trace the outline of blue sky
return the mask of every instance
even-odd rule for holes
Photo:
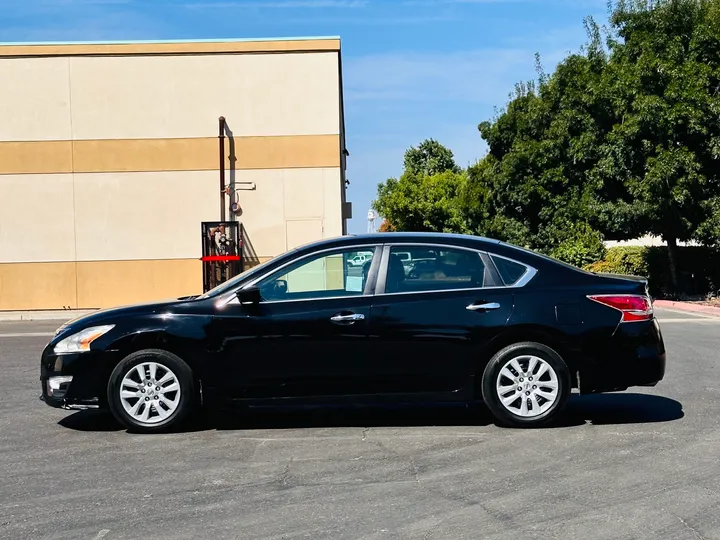
[[[452,149],[460,166],[466,166],[481,157],[486,150],[476,124],[493,116],[495,107],[503,107],[515,82],[535,77],[534,54],[539,52],[547,72],[569,52],[576,52],[585,40],[583,17],[589,14],[604,22],[607,0],[167,0],[0,0],[0,41],[244,38],[340,35],[342,42],[344,87],[349,158],[348,166],[349,198],[354,204],[354,216],[348,232],[364,232],[366,215],[379,182],[401,173],[403,154],[407,148],[431,136]]]

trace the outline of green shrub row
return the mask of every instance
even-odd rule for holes
[[[637,275],[648,278],[650,291],[653,296],[667,298],[716,294],[720,291],[720,250],[706,247],[679,247],[677,259],[678,285],[677,290],[673,287],[671,278],[667,247],[624,246],[608,248],[603,259],[585,266],[587,270],[594,272]]]

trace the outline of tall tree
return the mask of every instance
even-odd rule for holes
[[[672,282],[677,285],[677,241],[697,240],[716,244],[720,239],[711,235],[719,230],[717,210],[720,193],[720,0],[657,0],[651,3],[640,0],[619,2],[611,14],[607,64],[599,88],[600,99],[609,109],[613,124],[599,149],[600,158],[591,174],[600,203],[597,207],[599,221],[610,237],[623,239],[637,232],[660,236],[667,242]]]
[[[425,140],[417,148],[411,147],[405,154],[405,168],[400,178],[391,178],[378,186],[377,197],[372,207],[384,218],[391,229],[402,231],[459,232],[467,231],[460,198],[465,182],[465,173],[457,165],[450,150],[434,140]]]
[[[412,147],[405,152],[404,161],[404,172],[411,175],[418,176],[431,176],[445,172],[459,173],[462,169],[455,163],[453,152],[449,149],[433,139],[427,139],[422,142],[416,147]]]
[[[480,123],[479,129],[489,148],[488,155],[468,171],[470,185],[489,195],[489,199],[479,201],[479,206],[490,220],[482,226],[493,236],[550,253],[572,234],[574,224],[589,221],[588,207],[592,194],[586,180],[589,171],[597,160],[597,150],[608,122],[607,115],[597,101],[594,89],[606,63],[602,54],[578,55],[567,57],[550,77],[542,77],[537,84],[518,85],[514,96],[504,111],[492,121]]]
[[[490,194],[489,200],[478,200],[480,211],[491,218],[484,226],[497,236],[549,252],[576,252],[574,236],[585,237],[591,246],[597,244],[596,230],[607,238],[623,240],[646,234],[660,235],[668,244],[673,282],[677,285],[677,241],[693,239],[709,244],[720,243],[720,15],[720,0],[627,0],[612,5],[606,43],[595,21],[586,21],[590,39],[584,51],[566,57],[551,76],[542,75],[536,85],[520,85],[507,107],[494,119],[478,126],[489,147],[489,154],[468,172],[470,186]]]

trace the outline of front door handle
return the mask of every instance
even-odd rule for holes
[[[352,324],[356,321],[364,320],[365,316],[362,314],[337,314],[330,318],[331,321],[335,323],[348,323]]]
[[[485,311],[498,309],[501,307],[499,303],[491,302],[492,303],[475,304],[471,304],[466,307],[467,310],[474,311]]]

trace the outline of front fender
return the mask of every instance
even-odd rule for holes
[[[134,321],[133,327],[124,327],[119,324],[118,332],[113,334],[113,338],[104,348],[109,351],[117,351],[118,362],[130,354],[137,351],[150,348],[166,350],[176,355],[185,361],[198,376],[202,371],[203,361],[207,355],[208,330],[212,317],[203,315],[176,315],[150,315],[143,319]]]

